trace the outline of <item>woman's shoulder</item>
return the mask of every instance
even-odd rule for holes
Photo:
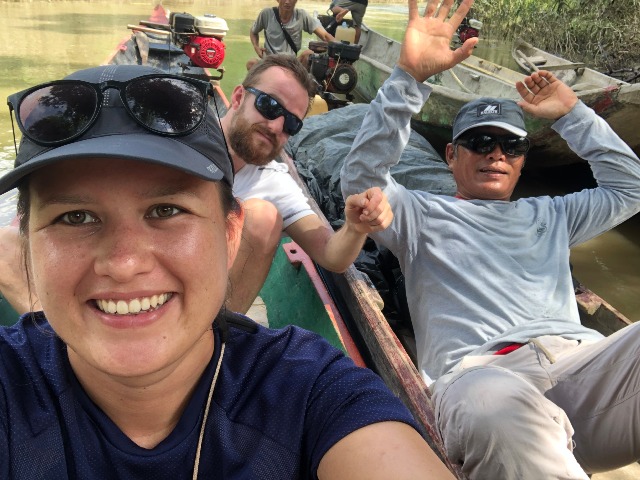
[[[52,329],[47,320],[42,312],[30,312],[21,316],[16,323],[10,326],[6,326],[0,327],[0,347],[4,360],[2,364],[13,363],[6,358],[10,351],[19,358],[27,359],[33,357],[39,358],[43,356],[45,348],[49,345],[56,342],[58,338]]]
[[[340,351],[319,335],[296,326],[288,326],[276,329],[264,327],[243,316],[227,319],[228,330],[222,370],[225,380],[230,382],[227,394],[231,396],[243,396],[251,389],[257,397],[269,392],[283,383],[296,385],[296,397],[303,406],[311,392],[328,377],[341,377],[356,368],[354,363]],[[238,317],[245,323],[237,324]],[[289,400],[294,396],[289,392]]]
[[[249,358],[259,354],[263,362],[267,359],[274,362],[289,360],[291,356],[297,361],[303,362],[308,359],[318,361],[321,357],[328,361],[336,357],[343,356],[343,353],[332,346],[321,336],[308,330],[292,325],[277,329],[264,327],[243,315],[234,313],[225,315],[228,328],[228,347],[239,355]]]
[[[24,380],[33,377],[34,381],[45,376],[49,373],[56,374],[64,370],[62,363],[63,359],[64,344],[55,333],[41,311],[23,314],[15,325],[0,328],[0,366],[0,381],[5,381],[15,376]]]
[[[56,405],[69,386],[64,358],[65,346],[55,334],[42,314],[24,314],[14,326],[0,328],[0,416],[6,416],[6,427],[15,434],[39,431],[56,422]]]

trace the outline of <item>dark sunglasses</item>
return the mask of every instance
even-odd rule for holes
[[[528,138],[511,135],[500,136],[487,133],[475,133],[457,140],[456,143],[474,152],[481,154],[485,154],[493,151],[498,143],[505,155],[516,156],[521,156],[526,154],[530,147],[530,143]]]
[[[303,126],[303,122],[297,117],[286,109],[275,99],[266,93],[259,90],[253,87],[244,87],[245,90],[255,95],[255,107],[261,115],[270,120],[273,120],[281,116],[284,117],[283,131],[292,136],[297,134]]]
[[[136,122],[146,129],[156,134],[167,136],[187,135],[198,127],[206,116],[208,95],[213,95],[213,90],[209,82],[172,75],[152,74],[125,81],[107,81],[100,83],[93,83],[77,80],[61,80],[33,87],[9,96],[8,101],[10,112],[15,111],[18,125],[24,136],[41,146],[54,146],[70,142],[84,134],[94,123],[98,117],[103,103],[105,90],[113,88],[118,90],[125,109]]]

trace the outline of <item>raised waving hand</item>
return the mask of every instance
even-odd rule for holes
[[[429,0],[426,6],[424,16],[419,16],[417,0],[409,0],[409,20],[397,65],[420,82],[437,73],[447,70],[470,56],[478,40],[474,38],[467,39],[464,44],[455,50],[451,50],[450,45],[453,35],[470,8],[473,4],[473,0],[464,0],[454,13],[448,18],[454,0],[444,0],[438,9],[439,0]]]
[[[574,107],[578,100],[578,97],[572,89],[557,78],[552,72],[541,70],[524,78],[522,82],[517,82],[516,87],[523,100],[517,103],[527,112],[537,117],[555,120],[565,115]]]

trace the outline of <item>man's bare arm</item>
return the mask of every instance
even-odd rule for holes
[[[315,34],[322,40],[326,42],[331,42],[335,41],[335,37],[334,37],[330,34],[322,27],[319,27],[314,30]]]
[[[345,203],[345,224],[336,233],[316,215],[310,215],[295,222],[286,229],[287,234],[316,262],[328,270],[336,272],[343,272],[351,265],[361,250],[368,234],[385,229],[389,226],[393,218],[393,214],[384,193],[377,186],[362,193],[349,196]]]
[[[265,53],[265,49],[264,48],[260,46],[259,35],[258,33],[254,33],[250,28],[249,37],[250,35],[250,40],[255,51],[259,58],[262,58]]]
[[[20,315],[27,312],[42,310],[39,301],[33,290],[28,287],[27,276],[21,250],[21,243],[18,226],[9,226],[5,227],[0,227],[0,290],[5,298]]]

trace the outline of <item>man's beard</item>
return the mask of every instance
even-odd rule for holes
[[[241,158],[245,163],[260,166],[266,165],[282,151],[282,147],[278,146],[277,137],[269,130],[259,125],[253,125],[246,121],[240,110],[234,117],[230,130],[228,139],[231,147],[235,154]],[[270,149],[254,140],[254,136],[260,134],[267,136],[271,141],[272,148]]]

